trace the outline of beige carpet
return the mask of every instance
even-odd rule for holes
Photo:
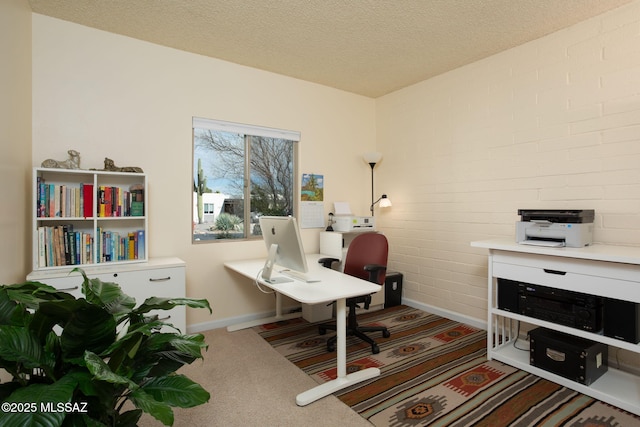
[[[253,330],[245,330],[229,333],[224,328],[204,332],[209,348],[203,361],[197,361],[179,371],[199,383],[212,394],[208,404],[188,409],[174,408],[176,427],[222,426],[226,427],[271,426],[370,426],[372,425],[334,396],[329,396],[304,407],[297,406],[294,399],[297,394],[317,385],[315,381],[277,352]],[[140,423],[141,427],[162,426],[160,422],[145,414]]]

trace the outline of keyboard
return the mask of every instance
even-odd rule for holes
[[[299,272],[294,270],[279,270],[278,273],[295,280],[302,281],[308,283],[320,282],[320,279],[310,276],[304,273]]]

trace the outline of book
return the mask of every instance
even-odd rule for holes
[[[133,216],[144,216],[144,202],[138,201],[132,201],[131,204],[131,208],[130,215]]]
[[[61,185],[59,186],[60,192],[60,214],[59,216],[63,217],[67,217],[68,205],[67,197],[66,185]]]
[[[94,216],[93,211],[93,184],[86,183],[82,184],[83,210],[83,216],[88,218]]]
[[[131,260],[135,259],[135,247],[136,233],[130,232],[132,233],[128,233],[127,259],[126,257],[126,259]]]
[[[40,226],[38,229],[38,248],[37,246],[38,254],[38,266],[43,267],[47,266],[46,257],[46,241],[45,237],[46,233],[46,227]]]
[[[54,256],[55,260],[53,265],[58,266],[63,265],[62,261],[61,261],[64,256],[63,244],[61,244],[62,226],[56,226],[53,231],[53,240],[52,244],[54,247]]]
[[[37,217],[46,217],[46,194],[44,181],[41,177],[37,177],[37,192],[38,196],[37,201],[37,211],[36,213]]]
[[[59,217],[61,216],[60,203],[60,196],[61,198],[60,192],[60,188],[58,185],[54,185],[54,197],[53,195],[54,201],[54,214],[50,215],[53,217]]]
[[[96,235],[94,239],[93,249],[94,249],[93,255],[95,260],[95,263],[99,263],[103,262],[102,255],[102,239],[103,231],[101,227],[98,227],[96,231]]]
[[[50,183],[47,187],[48,191],[47,192],[47,197],[49,202],[47,210],[47,217],[54,217],[56,216],[55,205],[55,185]]]
[[[75,209],[74,216],[77,217],[81,217],[83,212],[82,203],[82,201],[81,188],[79,187],[73,189],[74,193],[74,202]]]
[[[98,216],[100,217],[104,217],[106,216],[105,211],[105,187],[103,186],[99,186],[97,194],[98,201],[97,199],[98,209]]]
[[[46,227],[45,239],[46,261],[46,266],[55,266],[55,251],[53,245],[54,240],[53,235],[54,230],[53,227]]]
[[[104,216],[107,217],[111,217],[113,214],[113,205],[112,192],[113,188],[109,186],[105,186],[104,189]]]
[[[83,263],[93,263],[94,257],[93,253],[94,247],[93,241],[94,241],[93,237],[88,233],[86,233],[85,236],[85,262]]]
[[[131,209],[130,214],[132,216],[144,216],[144,200],[145,202],[144,193],[144,187],[140,184],[134,184],[129,188],[131,204],[130,202]]]
[[[138,252],[138,259],[145,259],[145,235],[144,230],[138,230],[137,232],[138,240],[137,238]]]
[[[104,262],[108,262],[112,261],[112,252],[111,248],[112,240],[111,232],[109,231],[105,231],[104,233],[103,242],[103,246]]]
[[[71,256],[72,258],[71,249],[71,241],[70,236],[73,231],[73,224],[67,224],[62,226],[63,234],[62,238],[63,250],[63,254],[62,265],[71,265]]]

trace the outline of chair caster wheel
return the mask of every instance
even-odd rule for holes
[[[335,350],[335,346],[333,345],[327,345],[327,351],[330,352],[334,352]]]
[[[372,348],[372,353],[374,354],[378,354],[380,351],[379,347],[377,345],[373,345]]]
[[[382,334],[384,338],[389,338],[391,336],[390,332],[386,331],[383,331],[383,334]]]

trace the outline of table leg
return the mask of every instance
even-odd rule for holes
[[[346,373],[346,299],[340,299],[336,301],[336,312],[337,356],[336,360],[337,366],[337,378],[319,385],[309,390],[299,394],[296,398],[297,405],[304,406],[330,394],[354,384],[380,375],[380,368],[369,368],[349,374]]]

